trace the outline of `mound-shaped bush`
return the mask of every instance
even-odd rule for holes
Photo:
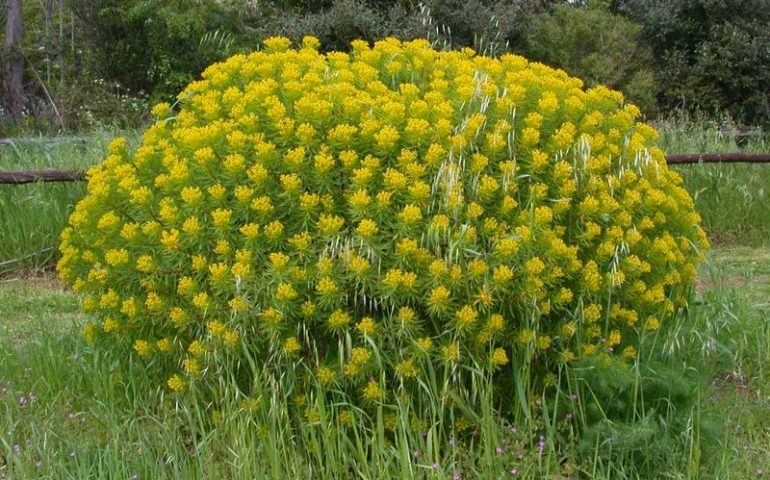
[[[102,165],[89,169],[88,194],[77,206],[62,237],[60,276],[82,295],[82,308],[99,319],[84,330],[90,340],[105,345],[130,344],[135,354],[161,366],[170,389],[181,390],[247,358],[279,373],[291,367],[302,380],[292,391],[319,384],[346,394],[359,405],[381,401],[449,371],[460,386],[464,372],[484,370],[506,383],[526,371],[539,381],[553,381],[546,373],[584,356],[636,356],[640,336],[655,329],[685,303],[695,278],[698,249],[707,243],[678,174],[668,169],[652,128],[637,121],[639,111],[618,93],[602,87],[584,90],[581,80],[512,54],[490,59],[470,51],[437,52],[425,41],[354,42],[352,52],[320,54],[312,37],[295,50],[285,38],[267,39],[264,50],[213,65],[181,94],[178,109],[162,103],[152,110],[157,119],[134,152],[123,139],[114,140]]]

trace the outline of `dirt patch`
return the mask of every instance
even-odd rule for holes
[[[16,287],[27,288],[38,288],[50,290],[56,290],[61,291],[68,290],[68,286],[59,280],[54,270],[23,270],[25,271],[16,272],[12,275],[0,278],[0,287],[3,285],[12,285]]]
[[[696,290],[698,294],[702,294],[707,291],[719,287],[719,288],[732,287],[744,287],[752,283],[770,283],[770,275],[760,275],[758,276],[750,276],[752,277],[739,276],[722,279],[718,281],[713,281],[704,279],[700,280],[696,283]]]
[[[711,401],[717,402],[729,396],[744,397],[752,401],[756,401],[760,399],[759,393],[756,389],[752,389],[748,380],[742,372],[738,371],[723,374],[718,376],[711,381]]]

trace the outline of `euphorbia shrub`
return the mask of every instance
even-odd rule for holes
[[[312,37],[295,50],[285,38],[271,38],[260,51],[211,66],[179,96],[178,109],[162,103],[152,111],[157,118],[133,152],[122,138],[115,140],[105,161],[89,171],[88,194],[77,206],[62,236],[60,274],[82,297],[82,307],[97,319],[84,330],[89,340],[105,345],[131,344],[136,355],[171,366],[163,380],[175,391],[212,377],[228,360],[246,355],[275,372],[302,362],[307,368],[295,369],[308,385],[326,385],[362,404],[386,400],[395,384],[407,390],[435,372],[455,372],[455,384],[469,368],[495,373],[501,382],[510,381],[511,364],[539,375],[589,355],[636,357],[640,336],[664,323],[685,302],[695,278],[698,249],[706,244],[692,201],[676,173],[668,169],[652,128],[636,121],[640,112],[619,93],[600,87],[584,91],[582,81],[513,54],[489,59],[470,50],[437,53],[425,40],[354,42],[352,52],[320,54]]]

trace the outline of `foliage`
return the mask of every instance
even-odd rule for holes
[[[201,44],[201,40],[217,31],[231,32],[236,31],[237,22],[234,11],[225,8],[216,2],[187,0],[177,0],[170,2],[161,2],[157,0],[136,0],[128,1],[106,0],[70,0],[70,5],[87,29],[91,50],[90,65],[99,76],[119,84],[133,92],[150,94],[156,99],[172,96],[193,79],[211,62],[224,58],[233,51],[215,51]]]
[[[604,84],[623,92],[647,114],[655,113],[657,88],[654,81],[655,65],[650,48],[640,44],[641,27],[622,17],[611,13],[604,9],[576,7],[567,5],[557,5],[547,14],[537,16],[528,30],[524,51],[534,59],[564,69],[569,73],[585,80],[589,86]]]
[[[68,0],[64,2],[24,3],[24,18],[27,28],[24,40],[26,115],[34,118],[33,125],[77,129],[93,125],[91,118],[113,124],[113,107],[130,97],[155,101],[169,99],[209,64],[238,52],[252,51],[261,39],[276,35],[287,36],[296,41],[309,34],[321,39],[320,51],[347,50],[352,39],[376,40],[390,36],[405,40],[428,38],[437,49],[468,47],[490,56],[512,51],[563,69],[593,85],[604,84],[624,92],[649,115],[681,109],[706,111],[712,116],[726,113],[744,124],[760,124],[770,119],[767,45],[769,0],[743,0],[731,3],[718,0],[678,0],[674,1],[606,0],[575,1],[541,0],[426,0],[422,3],[411,0],[270,0],[176,0],[167,3],[156,0]],[[118,124],[130,119],[135,127],[141,123],[139,116],[119,114]],[[77,91],[79,85],[103,86]]]
[[[767,124],[770,119],[770,72],[770,53],[766,47],[770,40],[770,0],[744,0],[729,2],[718,0],[696,0],[656,1],[624,0],[619,7],[622,12],[644,26],[644,38],[656,53],[660,71],[658,82],[666,87],[659,93],[668,108],[700,109],[712,113],[728,112],[735,119],[748,124]]]
[[[535,12],[543,10],[548,2],[535,0],[512,2],[500,0],[492,1],[473,0],[469,1],[457,0],[432,0],[424,3],[429,9],[440,32],[446,36],[449,44],[455,48],[470,47],[486,55],[499,55],[519,43],[527,24]]]
[[[265,10],[265,15],[257,20],[254,27],[262,36],[283,35],[299,42],[304,35],[313,35],[319,38],[322,51],[348,51],[351,40],[362,39],[373,41],[390,36],[404,40],[428,37],[437,48],[455,48],[470,47],[488,55],[499,55],[519,42],[530,16],[545,9],[549,1],[529,0],[516,2],[475,0],[469,1],[447,0],[431,0],[417,4],[399,1],[332,0],[323,9],[318,3],[312,14],[308,14],[306,9]]]
[[[398,29],[409,31],[412,27],[404,10],[397,7],[388,12],[377,9],[360,0],[333,0],[327,8],[309,15],[303,10],[275,11],[262,17],[256,27],[261,36],[266,37],[281,35],[288,37],[298,42],[306,35],[316,36],[321,41],[320,50],[325,51],[348,51],[351,41],[358,39],[373,41],[391,35]]]
[[[60,275],[84,296],[83,310],[98,313],[100,322],[85,329],[89,338],[108,344],[131,342],[138,355],[164,369],[181,368],[167,379],[169,387],[177,391],[205,382],[233,356],[271,364],[277,374],[287,368],[308,368],[294,392],[305,394],[313,378],[363,407],[385,401],[396,384],[401,394],[415,395],[427,378],[457,376],[454,396],[466,397],[465,369],[500,372],[496,381],[507,404],[526,409],[526,401],[503,392],[530,392],[554,381],[551,372],[577,358],[608,355],[634,358],[640,332],[657,329],[685,300],[695,276],[694,261],[706,240],[678,175],[666,168],[662,150],[649,147],[657,132],[634,121],[640,111],[603,86],[583,91],[581,81],[511,54],[497,59],[461,52],[436,53],[426,41],[353,42],[353,53],[318,54],[318,39],[307,37],[300,50],[290,50],[287,38],[267,39],[265,50],[212,66],[180,95],[181,110],[175,114],[167,103],[153,108],[158,118],[134,153],[118,138],[103,165],[89,169],[88,196],[78,204],[62,237]],[[248,391],[252,378],[247,373],[239,381]]]

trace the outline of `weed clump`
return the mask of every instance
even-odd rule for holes
[[[122,138],[114,141],[103,164],[89,170],[88,193],[75,209],[62,236],[60,274],[82,297],[82,308],[98,319],[84,330],[89,339],[102,345],[131,344],[136,355],[155,365],[170,389],[183,390],[254,362],[279,374],[294,371],[293,393],[309,399],[317,395],[319,386],[363,407],[407,398],[428,383],[454,391],[437,400],[456,405],[471,388],[463,379],[476,372],[488,372],[498,387],[521,381],[526,392],[555,381],[555,368],[585,357],[635,357],[641,334],[655,330],[686,302],[695,279],[698,250],[707,244],[691,199],[657,147],[655,130],[637,121],[640,110],[604,86],[585,90],[580,79],[511,54],[489,59],[469,49],[437,53],[426,40],[353,42],[351,53],[318,53],[318,41],[309,37],[295,50],[285,38],[270,38],[260,51],[213,65],[179,95],[179,108],[162,103],[152,110],[157,119],[134,152]],[[497,388],[499,396],[513,395],[520,388]],[[238,381],[247,385],[252,376],[236,373]]]

